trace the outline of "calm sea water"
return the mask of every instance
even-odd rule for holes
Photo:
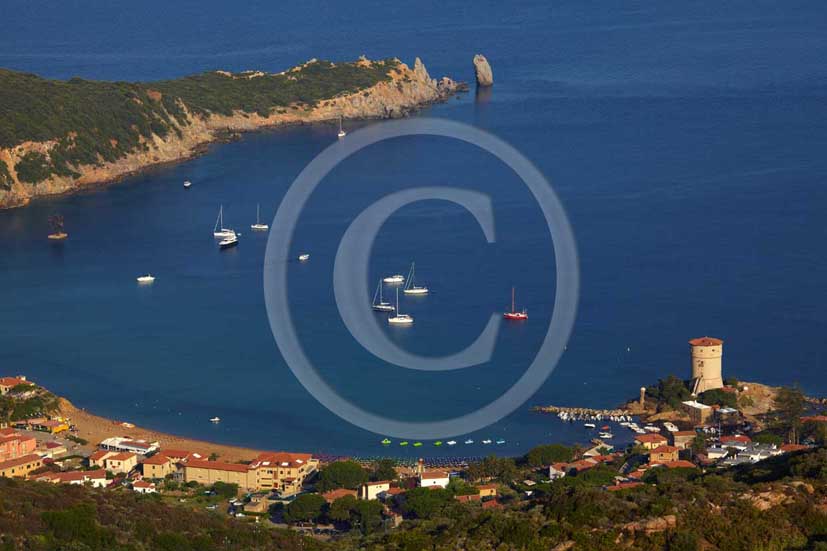
[[[328,6],[200,1],[187,4],[61,2],[46,10],[24,2],[4,11],[4,33],[0,37],[0,66],[61,78],[158,79],[218,68],[279,70],[313,57],[333,59],[398,56],[408,63],[420,55],[433,75],[472,81],[471,57],[482,51],[493,65],[496,83],[489,96],[464,95],[423,113],[469,123],[494,133],[517,147],[550,178],[569,212],[579,246],[583,286],[577,323],[563,359],[546,384],[518,412],[471,437],[508,440],[497,452],[518,454],[543,441],[586,441],[586,431],[527,411],[532,404],[614,406],[663,375],[688,373],[688,338],[708,334],[726,339],[724,374],[774,384],[800,383],[809,393],[825,393],[827,182],[827,5],[805,1],[792,8],[770,2],[660,4],[633,0],[614,7],[601,2],[457,4],[433,1],[409,8],[373,1]],[[0,373],[24,373],[93,412],[184,435],[247,446],[347,454],[482,455],[495,446],[382,450],[378,436],[344,423],[317,403],[289,372],[272,338],[263,302],[262,267],[266,236],[243,230],[254,221],[257,202],[269,220],[293,179],[311,159],[336,139],[334,128],[306,127],[249,135],[181,165],[156,169],[111,186],[0,213]],[[471,410],[498,396],[529,365],[547,328],[552,306],[554,260],[541,214],[522,184],[501,163],[469,146],[437,138],[408,138],[376,145],[351,158],[326,178],[301,218],[295,248],[312,252],[309,264],[289,264],[291,300],[303,344],[325,378],[342,394],[372,411],[404,419],[438,419]],[[333,259],[342,233],[360,210],[389,192],[421,185],[451,185],[484,191],[494,200],[498,242],[487,246],[470,215],[443,202],[428,202],[404,209],[384,227],[374,250],[371,276],[405,271],[412,259],[433,293],[425,299],[403,299],[403,309],[416,317],[415,327],[388,334],[408,350],[434,355],[455,352],[472,342],[492,312],[503,310],[513,284],[532,315],[528,324],[503,326],[492,363],[455,373],[431,375],[385,365],[353,342],[338,315],[331,285]],[[210,233],[221,203],[228,223],[243,231],[239,248],[220,253]],[[72,239],[58,247],[45,241],[48,214],[63,213]],[[149,270],[159,278],[152,287],[139,288],[133,278]],[[180,185],[185,178],[195,183],[188,193]]]

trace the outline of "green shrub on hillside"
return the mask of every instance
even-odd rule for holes
[[[16,165],[19,178],[28,183],[37,183],[51,175],[78,176],[74,169],[80,165],[98,165],[116,160],[131,152],[147,149],[145,143],[155,135],[164,138],[172,132],[180,136],[182,126],[188,126],[187,111],[205,116],[212,113],[228,115],[238,111],[266,116],[275,109],[297,104],[311,106],[322,100],[363,89],[390,78],[389,73],[398,63],[394,60],[385,60],[364,66],[353,63],[334,64],[326,61],[317,61],[282,74],[252,77],[244,73],[228,76],[222,73],[210,72],[174,80],[144,83],[92,81],[76,78],[65,81],[45,79],[32,74],[0,69],[0,147],[8,148],[26,141],[56,141],[48,156],[31,152]],[[0,189],[8,189],[11,179],[0,165]]]

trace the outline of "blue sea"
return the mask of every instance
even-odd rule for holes
[[[0,66],[56,78],[158,80],[214,69],[279,71],[314,57],[334,60],[397,57],[410,64],[419,55],[433,75],[471,82],[471,92],[424,110],[419,115],[463,122],[494,134],[517,148],[547,176],[568,212],[579,250],[581,282],[577,320],[563,357],[545,384],[510,416],[470,435],[459,435],[457,447],[382,447],[379,435],[351,425],[328,411],[296,380],[274,342],[264,303],[262,276],[267,235],[250,232],[258,203],[268,223],[299,171],[337,139],[334,126],[297,127],[245,135],[182,164],[152,169],[114,184],[0,213],[0,375],[25,374],[94,413],[186,436],[252,447],[369,456],[521,454],[541,442],[587,442],[592,433],[528,410],[537,403],[612,408],[666,374],[689,375],[688,338],[710,335],[725,339],[724,375],[771,384],[799,384],[810,394],[827,394],[827,254],[827,62],[827,6],[822,2],[619,2],[421,2],[414,5],[363,1],[330,4],[255,2],[60,2],[49,5],[3,0]],[[408,136],[376,144],[347,159],[324,179],[301,214],[293,251],[312,253],[309,263],[287,262],[290,303],[302,345],[324,380],[349,400],[374,413],[408,421],[432,421],[471,412],[499,396],[526,371],[545,335],[554,306],[555,262],[550,234],[529,191],[509,168],[478,148],[446,138]],[[432,200],[403,208],[383,226],[372,254],[367,291],[371,296],[380,275],[403,273],[415,259],[418,278],[433,290],[427,298],[402,297],[402,309],[417,320],[409,329],[383,329],[394,343],[412,352],[435,356],[456,353],[473,342],[491,315],[509,306],[512,285],[529,322],[502,325],[491,362],[451,372],[408,371],[375,358],[350,337],[336,307],[331,273],[339,241],[355,215],[384,195],[419,186],[455,186],[491,196],[498,240],[488,245],[472,216],[456,205]],[[243,231],[238,248],[220,252],[211,233],[221,204],[227,224]],[[475,93],[471,59],[483,52],[493,67],[495,86],[484,94]],[[71,239],[59,246],[45,240],[50,213],[62,213]],[[149,271],[158,277],[153,286],[138,287],[134,277]],[[615,441],[628,441],[630,435],[618,428]],[[484,447],[485,438],[507,442]]]

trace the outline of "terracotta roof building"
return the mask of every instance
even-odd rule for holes
[[[639,434],[634,437],[635,442],[649,450],[653,449],[668,442],[667,438],[660,434],[654,433],[648,433],[644,434]]]

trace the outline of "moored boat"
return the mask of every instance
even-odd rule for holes
[[[382,284],[381,279],[378,283],[377,288],[375,292],[372,305],[372,309],[375,311],[384,312],[392,312],[395,310],[394,306],[387,302],[383,301],[382,290]],[[378,295],[378,301],[376,300]]]
[[[155,279],[155,277],[150,274],[146,274],[148,275],[143,275],[136,278],[137,282],[142,284],[146,284],[153,283]]]
[[[512,298],[511,311],[503,313],[503,318],[511,320],[528,320],[527,311],[528,310],[524,309],[520,312],[516,311],[515,304],[515,289],[516,288],[512,287]]]
[[[423,295],[428,294],[429,291],[427,287],[414,284],[415,264],[416,263],[412,262],[403,292],[409,295]]]
[[[396,315],[388,317],[388,323],[394,325],[408,325],[412,324],[414,320],[411,316],[407,314],[403,314],[399,312],[399,290],[397,287],[396,292]]]

